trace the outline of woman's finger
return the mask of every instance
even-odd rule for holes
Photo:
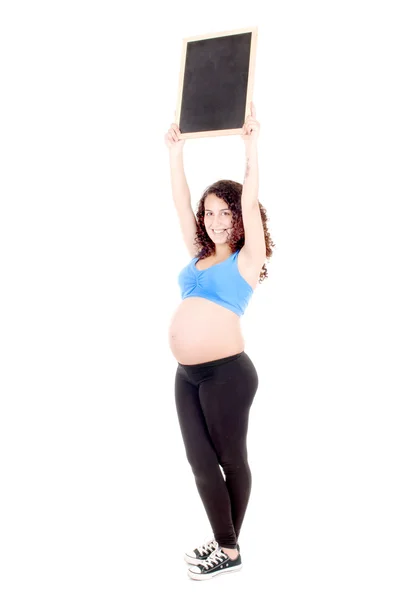
[[[260,125],[259,122],[255,121],[251,121],[247,123],[247,127],[251,130],[256,130],[256,131],[260,129]]]
[[[178,125],[175,123],[174,122],[171,126],[171,127],[178,135],[180,132]]]

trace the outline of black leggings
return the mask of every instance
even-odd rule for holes
[[[185,365],[178,363],[175,381],[175,393],[177,413],[187,457],[192,469],[201,499],[213,530],[214,537],[220,546],[235,549],[250,496],[252,479],[247,457],[246,442],[250,409],[258,387],[258,378],[256,370],[248,355],[244,352],[220,359],[194,365]],[[220,464],[225,476],[225,480],[221,472]]]

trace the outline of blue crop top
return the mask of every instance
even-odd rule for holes
[[[191,297],[200,297],[208,299],[232,311],[242,317],[253,294],[253,289],[240,273],[237,264],[238,250],[230,255],[228,258],[221,262],[202,270],[196,268],[197,257],[193,258],[186,267],[183,268],[178,277],[178,282],[181,289],[182,300]]]

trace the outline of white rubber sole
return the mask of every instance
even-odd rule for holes
[[[190,578],[197,580],[203,580],[210,579],[218,575],[223,574],[230,573],[232,572],[241,570],[241,569],[243,565],[242,564],[234,567],[229,567],[224,570],[220,570],[214,573],[206,574],[200,574],[191,572],[189,568],[188,570],[188,574]]]
[[[201,560],[202,559],[196,559],[185,554],[184,556],[184,560],[189,564],[196,566],[201,564],[206,560],[205,558]]]

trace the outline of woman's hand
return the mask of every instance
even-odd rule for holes
[[[168,131],[165,135],[165,141],[166,145],[171,153],[177,153],[181,152],[185,142],[185,139],[180,139],[181,133],[177,124],[176,123],[172,123]]]
[[[250,106],[251,110],[251,114],[247,116],[244,125],[243,125],[241,138],[242,138],[245,144],[246,154],[250,153],[254,149],[256,148],[260,130],[260,123],[256,119],[256,110],[252,101]]]

